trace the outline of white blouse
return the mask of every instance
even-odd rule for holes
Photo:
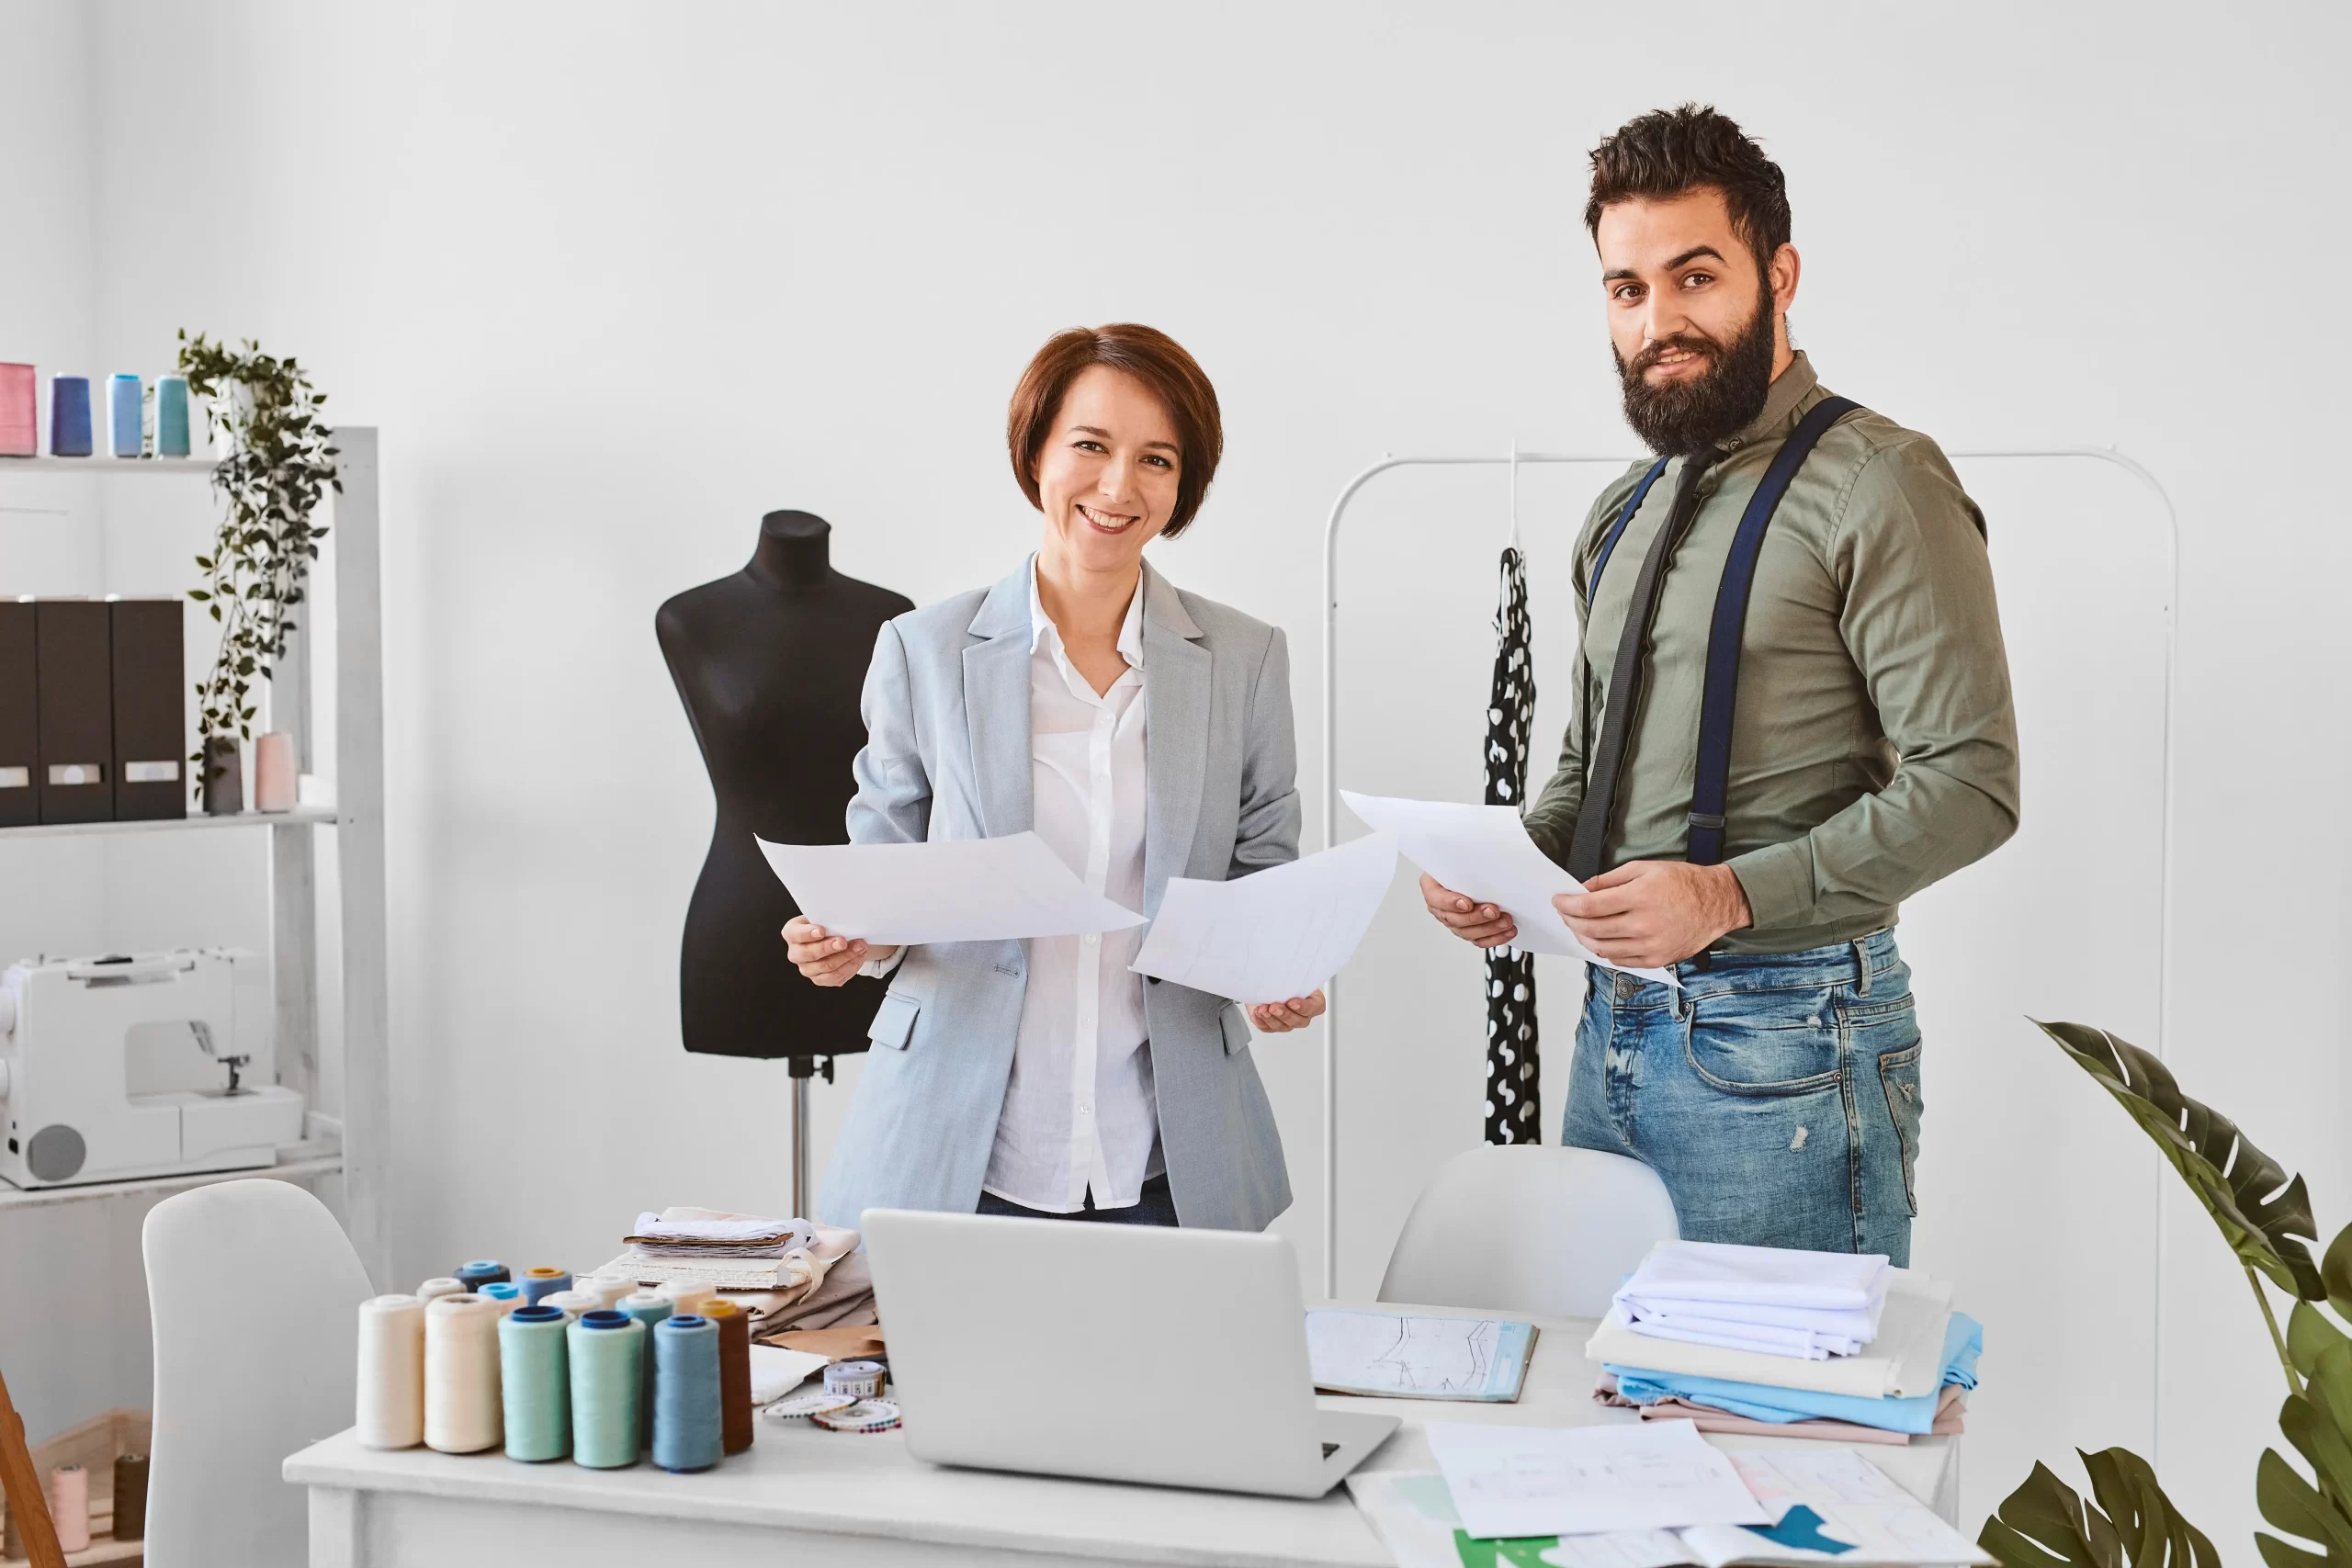
[[[983,1190],[1024,1207],[1053,1213],[1077,1212],[1091,1195],[1097,1209],[1132,1207],[1145,1180],[1162,1172],[1141,976],[1130,972],[1145,927],[1100,934],[1029,940],[1028,975],[1013,1062]],[[1100,696],[1069,661],[1057,630],[1041,607],[1033,559],[1030,583],[1032,775],[1035,829],[1091,891],[1133,909],[1142,907],[1147,806],[1147,696],[1143,687],[1142,581],[1128,604],[1117,647],[1129,668]]]

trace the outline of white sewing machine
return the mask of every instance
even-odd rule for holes
[[[249,952],[219,949],[17,963],[0,976],[0,1178],[22,1189],[274,1165],[277,1148],[302,1135],[302,1097],[274,1083],[274,996],[267,960]]]

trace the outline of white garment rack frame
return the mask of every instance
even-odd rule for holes
[[[2114,465],[2141,481],[2163,505],[2165,579],[2159,897],[2159,953],[2154,1055],[2165,1056],[2173,933],[2170,897],[2174,844],[2174,706],[2179,567],[2179,525],[2177,507],[2162,482],[2143,464],[2113,448],[2078,446],[2049,448],[1984,449],[1948,453],[1954,461],[2040,458],[2081,458]],[[1322,683],[1323,849],[1335,847],[1340,802],[1338,774],[1338,556],[1341,526],[1351,502],[1366,484],[1385,472],[1410,467],[1510,467],[1512,542],[1517,543],[1517,479],[1521,465],[1629,464],[1636,459],[1624,455],[1522,453],[1514,448],[1506,456],[1389,457],[1361,470],[1340,493],[1330,510],[1323,543]],[[1322,1049],[1324,1219],[1324,1294],[1338,1295],[1339,1138],[1338,1132],[1340,987],[1336,976],[1328,987]],[[2165,1183],[2157,1186],[2154,1306],[2160,1344]]]

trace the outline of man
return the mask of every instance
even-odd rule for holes
[[[1575,558],[1582,628],[1577,708],[1555,776],[1525,817],[1534,841],[1586,885],[1556,906],[1589,950],[1627,968],[1672,966],[1680,987],[1594,967],[1577,1035],[1562,1142],[1636,1156],[1660,1173],[1689,1238],[1908,1257],[1921,1113],[1919,1034],[1893,929],[1901,899],[1991,852],[2016,829],[2019,793],[2014,717],[1981,516],[1934,442],[1826,393],[1786,326],[1801,275],[1781,172],[1735,123],[1710,108],[1689,106],[1634,118],[1594,151],[1589,209],[1627,421],[1660,460],[1631,468],[1593,504]],[[1512,941],[1510,917],[1423,877],[1423,894],[1437,919],[1481,947]]]

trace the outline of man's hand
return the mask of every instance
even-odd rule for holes
[[[1308,997],[1289,998],[1285,1001],[1252,1005],[1248,1010],[1251,1021],[1260,1032],[1269,1033],[1285,1032],[1305,1028],[1327,1010],[1325,992],[1318,988]]]
[[[1419,881],[1427,907],[1433,917],[1456,935],[1484,949],[1509,944],[1516,936],[1515,922],[1510,916],[1493,904],[1481,904],[1442,885],[1424,873]]]
[[[1579,942],[1597,955],[1627,967],[1663,967],[1704,951],[1723,933],[1749,926],[1753,916],[1736,876],[1724,865],[1699,866],[1679,862],[1634,861],[1602,874],[1586,883],[1586,893],[1556,896],[1553,901]]]

